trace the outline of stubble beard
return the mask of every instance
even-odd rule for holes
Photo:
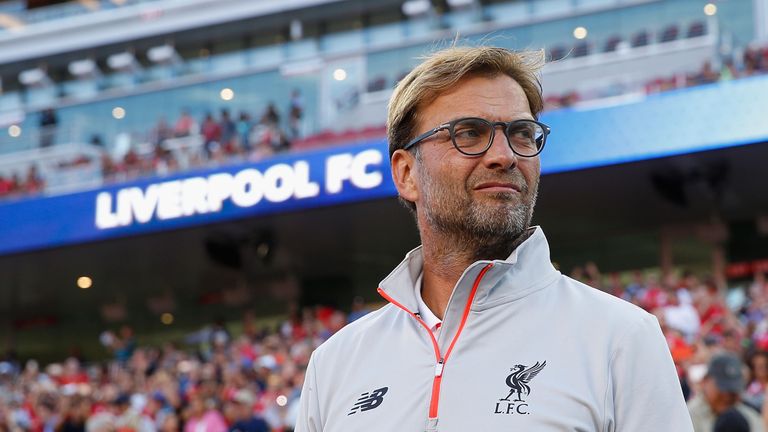
[[[462,188],[459,184],[448,186],[439,184],[428,175],[423,189],[425,222],[444,239],[443,245],[445,254],[465,255],[472,260],[491,259],[506,259],[530,225],[537,197],[539,178],[529,188],[520,172],[516,171],[511,175],[504,176],[520,186],[520,193],[506,192],[486,193],[482,200],[474,196],[470,186],[480,182],[471,180]]]

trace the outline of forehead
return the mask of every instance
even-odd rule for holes
[[[498,121],[532,117],[528,100],[522,87],[513,79],[506,75],[490,76],[472,76],[464,77],[448,90],[442,92],[421,108],[419,113],[420,123],[444,122],[456,118],[474,116]]]

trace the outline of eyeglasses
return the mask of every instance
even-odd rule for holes
[[[434,135],[441,130],[448,130],[453,145],[460,152],[469,156],[478,156],[483,154],[491,147],[497,126],[502,126],[510,148],[517,155],[523,157],[534,157],[541,152],[545,144],[547,137],[551,131],[550,127],[538,121],[523,119],[506,122],[491,122],[481,118],[470,117],[457,119],[439,126],[415,138],[402,148],[407,150],[424,140]]]

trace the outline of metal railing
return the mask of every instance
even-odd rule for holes
[[[0,13],[18,21],[18,25],[29,25],[48,22],[105,11],[128,6],[146,3],[156,3],[166,0],[97,0],[99,1],[86,3],[70,2],[32,9],[26,9],[22,1],[18,6],[13,4],[3,8]],[[0,33],[12,31],[14,27],[0,27]]]

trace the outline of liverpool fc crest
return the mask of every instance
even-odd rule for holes
[[[520,364],[510,369],[511,373],[506,377],[506,383],[509,388],[509,393],[497,402],[495,412],[497,414],[528,414],[527,405],[524,400],[531,392],[530,382],[546,365],[546,361],[537,363],[530,367]],[[508,402],[503,405],[502,402]]]

